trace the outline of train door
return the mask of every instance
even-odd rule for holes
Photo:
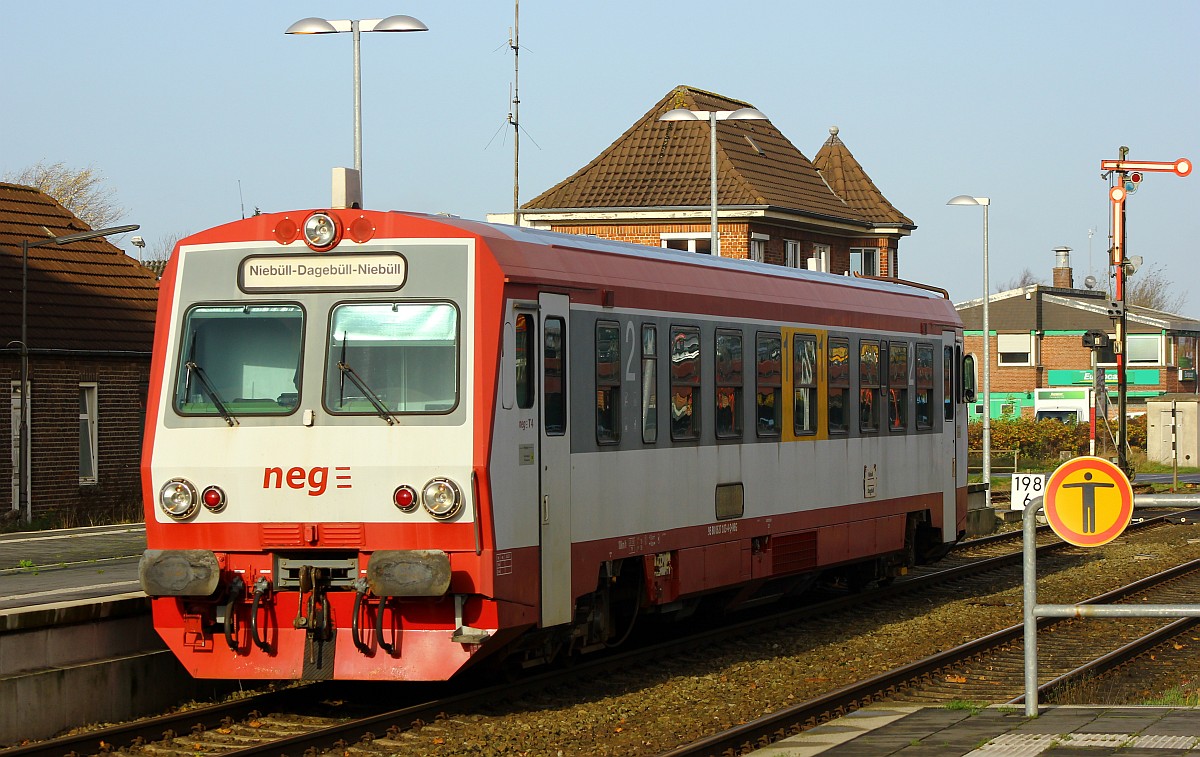
[[[540,448],[540,516],[541,622],[543,627],[567,623],[572,620],[573,606],[571,587],[571,494],[568,377],[568,353],[569,298],[563,295],[541,294],[539,298],[541,334],[541,359],[539,364],[541,401]]]
[[[943,389],[946,394],[943,398],[944,414],[942,453],[943,465],[949,465],[949,475],[943,475],[943,537],[953,539],[957,522],[957,488],[959,484],[966,485],[966,461],[965,424],[966,410],[961,400],[962,383],[961,368],[962,340],[954,331],[944,331],[943,336]]]

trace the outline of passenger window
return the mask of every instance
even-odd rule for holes
[[[934,386],[934,349],[932,345],[924,344],[916,344],[916,370],[915,423],[917,430],[927,430],[933,428]]]
[[[743,338],[740,332],[718,330],[715,337],[716,355],[716,408],[715,425],[717,438],[740,438],[743,432],[743,405],[744,379]]]
[[[782,343],[780,334],[758,333],[756,341],[756,363],[757,369],[756,408],[757,430],[759,436],[776,436],[780,434],[782,405],[781,394],[781,377]]]
[[[642,408],[642,437],[644,443],[655,443],[657,439],[657,330],[655,325],[642,325],[642,382],[641,386]]]
[[[547,435],[564,435],[566,431],[566,408],[565,359],[566,352],[564,319],[555,317],[546,319],[544,327],[544,403],[544,430]]]
[[[596,326],[596,438],[600,444],[610,444],[618,442],[620,437],[620,324],[601,322]]]
[[[888,379],[887,383],[888,401],[888,427],[891,432],[904,432],[908,428],[908,344],[892,342],[888,345]]]
[[[700,366],[700,337],[698,327],[672,327],[670,355],[671,365],[671,438],[677,440],[698,439],[700,427],[698,412],[701,375]]]
[[[849,377],[849,348],[847,339],[830,339],[828,359],[828,429],[831,434],[843,434],[848,432]]]
[[[952,347],[944,346],[943,373],[943,392],[944,420],[949,421],[954,421],[954,399],[955,395],[953,378],[954,372],[954,356]]]
[[[516,372],[515,381],[517,406],[522,409],[528,409],[533,407],[535,394],[534,372],[529,369],[529,356],[533,351],[532,318],[530,314],[519,314],[516,319],[515,332],[515,368]]]
[[[816,339],[812,336],[795,335],[793,346],[794,410],[794,433],[798,435],[812,434],[816,432],[817,411],[816,400],[817,383],[816,348]]]
[[[859,412],[860,430],[864,432],[878,432],[880,412],[879,407],[881,379],[880,360],[880,342],[868,340],[860,341],[859,370],[860,403]]]

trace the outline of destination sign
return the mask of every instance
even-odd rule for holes
[[[345,255],[253,256],[242,261],[239,271],[239,286],[244,292],[312,290],[390,291],[401,289],[405,282],[407,267],[405,258],[397,253],[374,253]]]

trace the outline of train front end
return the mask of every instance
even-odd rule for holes
[[[476,241],[426,218],[351,209],[263,215],[212,229],[181,241],[163,278],[142,469],[148,544],[139,569],[159,633],[193,676],[205,678],[438,680],[448,678],[529,621],[525,608],[489,596],[481,459],[486,459],[488,403],[474,389],[493,380],[477,365]]]

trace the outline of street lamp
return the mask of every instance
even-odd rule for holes
[[[24,504],[27,522],[32,520],[29,486],[29,393],[28,388],[29,358],[27,329],[28,269],[28,249],[54,244],[62,245],[103,236],[126,233],[138,230],[141,226],[134,224],[81,232],[55,237],[50,237],[31,242],[27,239],[22,239],[22,284],[20,354],[20,388],[21,398],[19,428],[19,457],[18,499],[12,509],[19,511]]]
[[[716,127],[717,121],[732,120],[764,120],[768,118],[760,111],[751,107],[746,107],[731,111],[702,111],[679,108],[668,111],[659,117],[658,121],[708,121],[710,125],[711,243],[711,254],[719,256],[717,176],[717,148]]]
[[[285,34],[321,34],[351,32],[353,36],[354,133],[354,167],[358,174],[360,186],[362,171],[361,95],[360,32],[405,32],[428,31],[428,27],[416,18],[406,15],[394,15],[381,19],[349,20],[328,20],[316,17],[304,18],[294,23],[285,30]]]
[[[990,485],[991,471],[990,453],[991,449],[990,406],[990,335],[989,312],[990,291],[988,273],[989,254],[988,249],[988,214],[991,198],[960,195],[948,200],[947,205],[960,205],[983,206],[983,288],[984,292],[982,316],[983,342],[983,374],[982,479],[986,486],[986,504],[989,508],[992,502]]]

